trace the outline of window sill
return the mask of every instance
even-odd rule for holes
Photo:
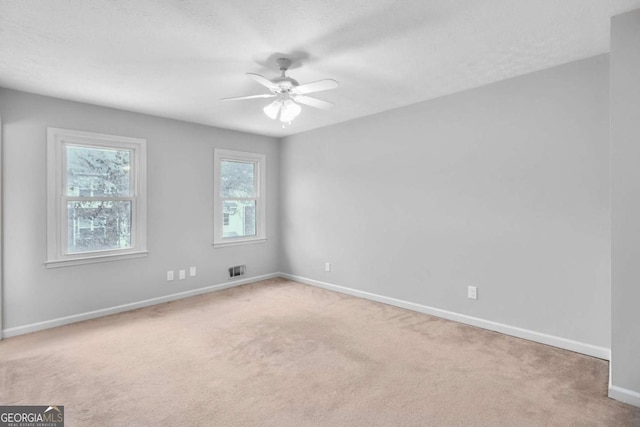
[[[62,267],[73,266],[96,263],[107,262],[129,259],[140,258],[148,256],[148,251],[142,251],[138,252],[135,252],[120,254],[98,255],[94,256],[70,259],[47,261],[45,262],[46,268],[58,268]]]
[[[220,248],[232,246],[237,246],[244,245],[262,243],[264,243],[268,240],[265,238],[257,238],[259,239],[243,240],[234,241],[214,242],[213,244],[214,248]]]

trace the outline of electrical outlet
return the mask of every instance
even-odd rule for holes
[[[477,287],[475,286],[468,286],[468,298],[471,299],[477,299]]]
[[[331,270],[331,264],[330,262],[326,262],[325,265],[325,270],[326,272],[330,272]]]
[[[168,281],[173,281],[174,279],[174,272],[172,269],[171,271],[167,271],[167,276],[166,274],[167,280]]]
[[[179,280],[184,280],[186,277],[186,270],[182,269],[183,270],[179,270]]]
[[[196,268],[197,267],[194,266],[190,267],[189,271],[189,275],[192,277],[196,276]]]

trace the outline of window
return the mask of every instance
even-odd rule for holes
[[[48,127],[48,228],[47,267],[56,267],[144,256],[146,252],[146,141],[142,139],[99,134]]]
[[[215,172],[214,187],[214,246],[224,246],[238,244],[262,242],[266,240],[265,225],[265,198],[264,193],[265,171],[265,155],[216,149],[214,155]]]

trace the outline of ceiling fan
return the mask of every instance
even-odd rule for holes
[[[300,114],[301,110],[300,104],[322,109],[328,109],[334,106],[332,103],[309,96],[306,94],[337,88],[339,83],[332,79],[325,79],[301,85],[294,79],[285,74],[292,62],[287,58],[278,58],[277,63],[281,72],[281,76],[270,80],[259,74],[251,73],[245,73],[262,85],[269,89],[270,93],[227,98],[222,98],[223,101],[252,99],[263,98],[275,98],[275,100],[263,108],[264,113],[270,118],[274,120],[278,119],[284,123],[289,123]]]

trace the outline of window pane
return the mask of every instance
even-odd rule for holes
[[[85,197],[124,196],[130,196],[130,168],[131,152],[127,150],[108,149],[87,147],[66,146],[67,171],[67,195]]]
[[[254,180],[255,172],[255,163],[228,161],[222,160],[221,163],[221,185],[220,189],[222,197],[256,197]]]
[[[131,201],[73,201],[67,203],[68,244],[67,253],[76,253],[103,250],[131,248]]]
[[[256,200],[249,201],[223,201],[223,237],[233,237],[256,236]]]

